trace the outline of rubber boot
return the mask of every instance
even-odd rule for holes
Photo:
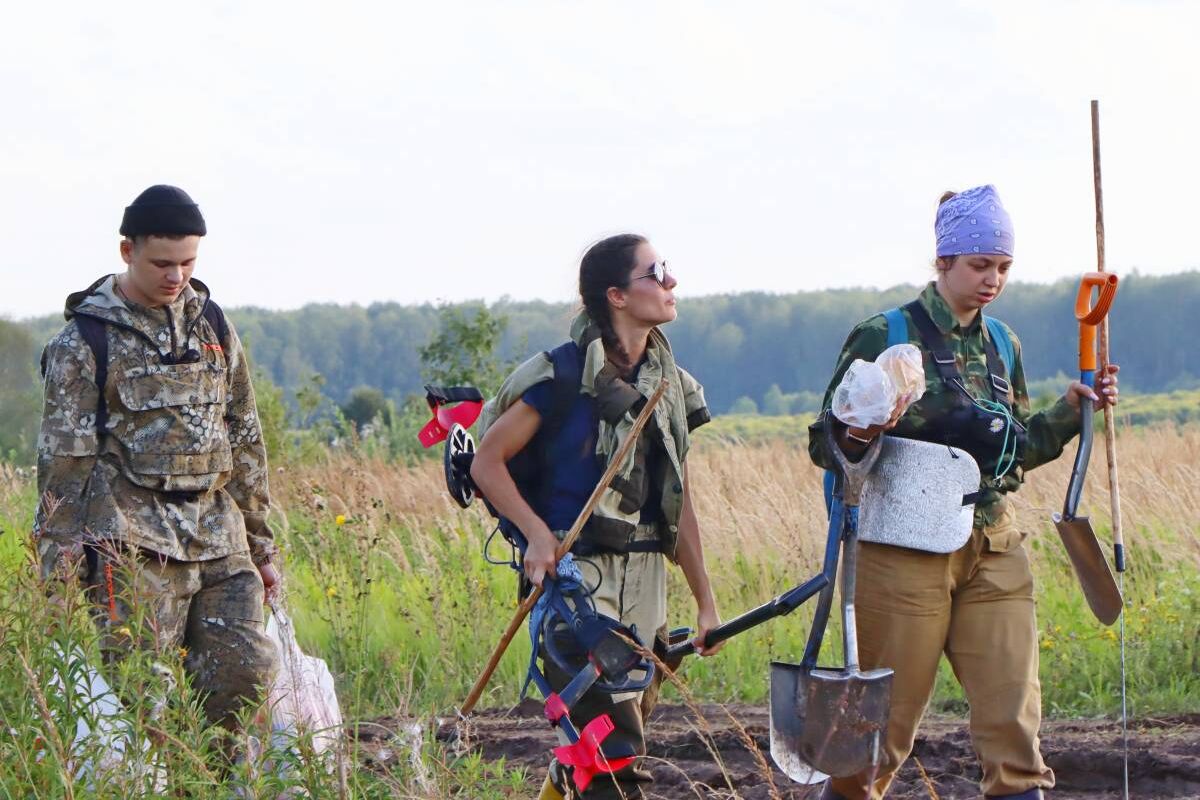
[[[565,800],[564,795],[560,792],[551,779],[548,774],[536,800]]]

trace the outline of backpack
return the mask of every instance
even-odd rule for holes
[[[108,372],[108,347],[106,323],[98,318],[87,314],[80,314],[75,317],[76,324],[81,336],[92,352],[96,365],[95,380],[99,393],[96,411],[95,427],[99,436],[103,434],[108,415],[105,388]],[[207,321],[218,337],[218,342],[223,344],[228,337],[229,329],[223,310],[215,302],[208,300],[202,311],[202,317]],[[42,373],[45,377],[45,365],[43,357]]]
[[[1015,359],[1015,351],[1006,326],[998,319],[983,314],[983,320],[988,330],[991,339],[1005,367],[1007,375],[1011,376]],[[885,349],[908,342],[909,336],[907,319],[899,307],[895,307],[883,312],[887,325],[887,338]],[[832,501],[837,475],[831,470],[825,470],[823,488],[827,514],[832,506]]]
[[[543,480],[551,458],[551,450],[579,393],[583,370],[583,354],[574,341],[568,341],[553,349],[545,352],[553,367],[550,407],[537,432],[527,445],[508,462],[509,473],[523,498],[532,506],[538,506],[539,495],[547,489],[549,482]],[[523,552],[525,548],[525,538],[516,525],[502,515],[484,498],[488,510],[498,521],[498,527],[505,538]]]

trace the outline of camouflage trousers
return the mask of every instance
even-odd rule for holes
[[[92,602],[94,617],[102,632],[101,646],[105,665],[112,667],[139,647],[154,653],[184,652],[184,668],[191,674],[194,686],[204,694],[204,709],[208,721],[233,730],[236,716],[246,705],[259,704],[278,667],[275,646],[264,632],[264,584],[248,554],[236,554],[208,561],[184,562],[164,558],[147,551],[91,548],[88,552],[88,595]],[[144,688],[161,695],[154,702],[170,702],[173,688],[164,669],[161,686]],[[141,689],[121,685],[116,681],[118,692],[124,694]]]

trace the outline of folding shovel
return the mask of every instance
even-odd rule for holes
[[[828,581],[821,593],[801,664],[772,662],[770,669],[770,742],[772,759],[794,782],[814,784],[829,776],[846,777],[878,765],[887,725],[893,669],[877,669],[864,672],[859,669],[854,601],[856,570],[857,530],[851,510],[858,506],[864,481],[879,456],[881,437],[872,444],[858,463],[849,462],[834,439],[831,420],[826,416],[825,433],[830,451],[838,465],[838,482],[831,509],[823,572]],[[841,593],[845,665],[841,668],[815,668],[833,600],[839,545],[844,556]]]
[[[1076,515],[1092,450],[1094,413],[1091,401],[1085,398],[1081,400],[1081,428],[1079,445],[1062,512],[1051,515],[1077,576],[1088,604],[1095,616],[1104,624],[1110,625],[1119,618],[1123,604],[1121,594],[1088,517]],[[1096,327],[1106,316],[1116,293],[1118,277],[1111,273],[1090,272],[1084,275],[1076,301],[1075,315],[1079,321],[1080,337],[1079,361],[1081,382],[1091,387],[1095,387],[1096,355]],[[1091,304],[1093,288],[1101,289],[1094,308]]]

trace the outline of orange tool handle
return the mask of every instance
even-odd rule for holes
[[[1080,338],[1079,365],[1081,371],[1095,371],[1097,367],[1096,340],[1096,326],[1107,316],[1116,294],[1119,279],[1116,274],[1105,272],[1087,272],[1082,278],[1075,305],[1075,315],[1080,324]],[[1099,289],[1099,294],[1094,305],[1092,303],[1093,289]]]

